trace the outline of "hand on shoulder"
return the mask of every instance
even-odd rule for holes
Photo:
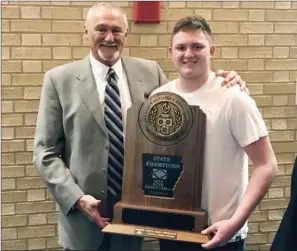
[[[246,85],[246,82],[242,80],[241,76],[235,71],[229,71],[219,70],[216,72],[216,76],[219,77],[219,76],[225,79],[224,80],[222,83],[222,86],[226,86],[228,88],[235,85],[239,85],[241,90],[245,91],[248,95],[249,93],[249,91]]]

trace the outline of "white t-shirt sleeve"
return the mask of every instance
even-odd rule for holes
[[[241,93],[236,93],[232,101],[230,108],[230,118],[229,122],[230,122],[231,131],[233,135],[241,147],[244,147],[256,141],[260,138],[268,135],[265,123],[258,109],[254,100],[244,92],[239,91]]]

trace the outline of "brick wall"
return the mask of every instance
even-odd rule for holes
[[[267,249],[272,241],[290,196],[290,180],[294,151],[297,152],[297,124],[295,98],[295,88],[297,64],[297,2],[162,2],[161,24],[133,24],[132,19],[132,2],[118,2],[124,8],[130,21],[130,32],[125,50],[126,55],[137,56],[157,60],[170,79],[174,78],[176,75],[167,51],[172,27],[178,18],[193,14],[200,14],[209,20],[214,34],[214,41],[218,46],[213,63],[214,69],[236,69],[247,82],[252,96],[259,106],[267,125],[279,165],[276,181],[265,198],[250,219],[250,232],[247,249],[258,250]],[[2,12],[2,221],[2,250],[31,249],[57,249],[57,234],[55,204],[46,190],[43,183],[32,165],[32,153],[33,137],[42,82],[44,72],[55,66],[84,57],[89,50],[82,36],[84,19],[90,2],[6,2],[1,6]]]

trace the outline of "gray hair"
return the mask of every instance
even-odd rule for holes
[[[111,3],[105,2],[99,2],[101,3],[94,4],[88,11],[85,22],[85,27],[88,24],[94,11],[97,11],[101,9],[109,9],[118,11],[119,13],[123,15],[125,24],[128,31],[128,24],[127,17],[123,9]]]

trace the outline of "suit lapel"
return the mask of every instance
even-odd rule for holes
[[[108,136],[107,131],[107,129],[105,125],[103,108],[101,104],[99,99],[99,95],[97,90],[96,85],[91,68],[91,67],[88,55],[86,58],[81,61],[81,65],[76,74],[76,77],[78,81],[77,86],[78,91],[82,100],[85,104],[92,114],[95,120],[106,136]]]
[[[76,77],[78,81],[77,86],[78,91],[82,100],[85,104],[92,114],[95,120],[107,137],[107,129],[105,125],[103,108],[100,102],[98,93],[92,71],[89,59],[89,55],[82,60],[77,73],[76,72]],[[144,82],[143,77],[140,70],[138,68],[136,61],[128,57],[122,57],[123,66],[126,74],[131,97],[132,103],[139,102],[143,102],[145,97],[143,86]]]
[[[138,69],[138,66],[136,61],[131,58],[127,57],[122,57],[123,67],[125,71],[130,92],[132,103],[138,102],[143,102],[144,100],[144,91],[143,86],[144,82],[143,77],[141,74],[141,70]]]

